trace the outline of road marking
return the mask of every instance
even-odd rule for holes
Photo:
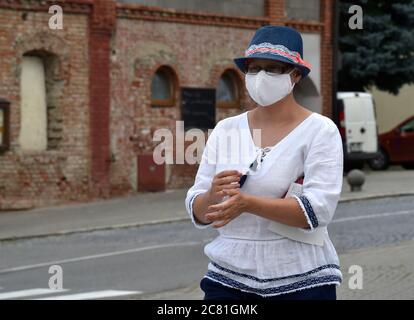
[[[414,211],[412,210],[407,210],[403,211],[400,211],[384,213],[368,215],[364,215],[355,217],[351,217],[335,219],[331,222],[334,223],[338,223],[352,221],[367,219],[377,218],[394,216],[399,215],[405,215],[414,214]]]
[[[47,294],[65,292],[69,290],[65,289],[60,290],[52,289],[46,289],[36,288],[38,289],[23,290],[8,292],[0,294],[0,300],[21,298],[31,296],[45,295]]]
[[[125,250],[106,253],[87,256],[78,257],[74,258],[55,261],[51,261],[37,264],[23,266],[12,268],[0,270],[0,274],[21,271],[54,265],[88,260],[102,258],[119,255],[157,249],[173,247],[178,247],[195,245],[199,245],[204,242],[185,242],[183,243],[155,245]]]
[[[102,291],[98,291],[82,293],[67,295],[56,296],[34,299],[31,300],[78,300],[97,299],[123,296],[135,294],[142,294],[142,292],[140,291],[130,291],[110,290],[106,290]]]
[[[198,245],[203,244],[210,241],[212,239],[208,239],[202,242],[190,242],[171,244],[166,244],[143,247],[125,250],[93,255],[74,258],[55,261],[51,261],[43,263],[36,264],[23,266],[12,268],[0,270],[0,274],[22,271],[48,266],[56,264],[61,264],[82,261],[95,259],[137,252],[158,249],[172,247],[178,247],[185,246]],[[391,212],[353,217],[335,219],[330,223],[338,223],[361,220],[365,219],[369,219],[394,216],[399,215],[407,215],[414,214],[414,210],[407,210],[401,211]]]
[[[49,266],[55,264],[61,264],[88,260],[108,257],[113,256],[150,250],[157,249],[172,247],[176,247],[196,245],[204,244],[212,240],[208,239],[202,242],[191,242],[172,244],[168,244],[156,245],[125,250],[93,255],[61,260],[29,265],[6,269],[0,270],[0,274],[22,271],[43,267]],[[361,220],[377,218],[394,216],[399,215],[407,215],[414,214],[414,210],[406,210],[400,211],[383,213],[377,214],[365,215],[354,217],[349,217],[343,218],[335,219],[330,223],[338,223]]]

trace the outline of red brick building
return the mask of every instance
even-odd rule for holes
[[[292,26],[301,32],[304,38],[304,56],[314,66],[309,79],[296,88],[296,96],[306,106],[327,116],[331,116],[331,66],[332,60],[331,27],[332,0],[253,0],[242,2],[233,0],[215,1],[200,1],[124,0],[78,0],[42,1],[0,0],[0,209],[25,208],[127,194],[149,189],[157,179],[161,179],[160,188],[181,188],[191,185],[196,169],[196,165],[180,164],[152,167],[145,155],[150,155],[155,145],[152,139],[154,131],[160,128],[175,130],[176,120],[181,120],[181,87],[216,88],[216,120],[245,111],[253,105],[244,87],[243,76],[232,62],[233,58],[242,56],[255,30],[263,25],[272,24]],[[51,29],[48,23],[54,12],[49,13],[49,7],[56,4],[63,9],[63,29]]]

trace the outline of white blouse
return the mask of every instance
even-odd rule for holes
[[[270,296],[328,284],[340,284],[342,280],[338,256],[326,229],[322,246],[297,241],[284,237],[268,229],[270,220],[248,212],[244,212],[223,227],[217,229],[219,235],[204,247],[204,252],[210,260],[205,277],[231,287],[263,296]],[[306,217],[310,228],[308,232],[327,226],[331,221],[336,209],[342,187],[343,161],[342,141],[335,123],[327,117],[317,113],[313,113],[268,151],[256,173],[249,176],[241,189],[242,192],[264,197],[279,198],[283,197],[292,182],[304,174],[303,191],[301,196],[294,196]],[[185,202],[186,208],[195,226],[200,229],[211,227],[197,222],[193,214],[193,202],[196,196],[207,191],[210,187],[214,175],[224,170],[235,169],[244,173],[261,150],[254,143],[249,126],[247,112],[219,121],[208,138],[195,179],[194,185],[188,190]],[[229,132],[238,132],[240,142],[224,143],[223,137]]]

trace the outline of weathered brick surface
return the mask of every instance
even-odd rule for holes
[[[109,176],[110,160],[109,139],[110,133],[109,129],[110,117],[110,91],[111,85],[110,76],[110,43],[113,30],[115,26],[116,18],[115,12],[116,4],[115,0],[108,0],[106,1],[96,1],[93,7],[89,25],[89,67],[90,71],[89,75],[90,113],[90,138],[91,160],[90,172],[92,185],[91,186],[91,195],[101,197],[105,197],[109,195]]]
[[[266,12],[270,20],[269,23],[275,25],[277,25],[284,24],[285,20],[285,0],[269,0],[271,1],[266,1]]]
[[[321,14],[324,25],[323,31],[321,39],[321,87],[322,103],[323,111],[322,113],[329,117],[333,116],[332,115],[332,65],[333,61],[332,42],[332,29],[333,7],[333,0],[321,0]]]
[[[49,30],[48,24],[49,15],[45,9],[50,2],[46,1],[36,6],[34,1],[25,3],[16,0],[0,1],[0,97],[11,101],[11,150],[0,156],[0,209],[47,205],[71,201],[86,201],[93,198],[127,194],[137,191],[137,154],[151,153],[156,144],[152,139],[155,130],[166,127],[175,132],[175,120],[181,120],[179,87],[194,87],[207,88],[216,87],[222,72],[231,69],[239,76],[241,95],[241,109],[217,109],[217,120],[242,112],[254,106],[244,87],[243,76],[236,68],[231,59],[242,55],[256,28],[267,23],[292,25],[300,31],[321,33],[323,113],[329,115],[331,106],[331,12],[332,0],[321,0],[321,23],[284,21],[284,0],[269,0],[265,11],[268,16],[259,19],[185,13],[169,10],[117,4],[113,1],[78,0],[56,1],[65,7],[64,30]],[[24,153],[19,149],[18,140],[20,121],[20,61],[24,52],[41,49],[55,54],[59,59],[59,66],[54,77],[63,87],[56,99],[61,109],[63,135],[57,149],[39,153]],[[176,77],[175,106],[152,108],[151,103],[151,80],[158,67],[168,65]],[[176,164],[167,167],[167,188],[187,187],[193,183],[197,165]]]
[[[89,151],[88,142],[89,124],[88,107],[89,103],[88,88],[88,61],[87,16],[80,14],[64,14],[64,30],[50,30],[48,26],[49,14],[45,12],[30,12],[0,8],[0,97],[10,101],[11,137],[11,150],[0,156],[0,208],[17,208],[44,205],[74,200],[87,200],[89,191]],[[20,62],[23,54],[32,50],[42,50],[58,55],[60,64],[54,79],[63,84],[63,90],[57,100],[61,109],[63,136],[59,149],[37,153],[20,151],[18,140],[20,128]]]
[[[174,107],[155,108],[151,106],[151,80],[157,68],[162,65],[167,65],[176,73],[178,87],[198,87],[203,88],[216,87],[222,73],[230,68],[239,74],[243,98],[241,109],[217,109],[217,120],[241,112],[249,105],[247,96],[244,91],[243,78],[232,62],[232,57],[241,56],[254,31],[255,30],[240,30],[214,26],[206,26],[190,27],[185,24],[176,24],[128,19],[119,19],[117,23],[116,37],[113,44],[112,69],[111,80],[112,84],[111,133],[111,147],[116,159],[111,168],[111,183],[128,187],[128,172],[133,170],[137,152],[151,152],[153,146],[152,135],[155,130],[161,128],[168,128],[175,131],[175,120],[181,120],[180,103],[180,90],[176,91],[176,103]],[[168,184],[169,188],[188,186],[193,178],[194,166],[177,164],[173,166]],[[229,41],[229,39],[239,39],[236,41]]]

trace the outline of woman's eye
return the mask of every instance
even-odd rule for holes
[[[268,72],[273,73],[281,73],[282,71],[280,67],[271,67],[267,69]]]
[[[260,70],[260,68],[256,67],[252,67],[247,70],[251,73],[258,73]]]

